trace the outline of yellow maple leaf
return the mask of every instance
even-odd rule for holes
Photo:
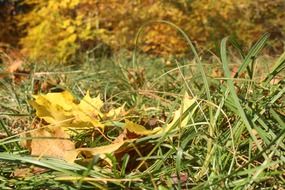
[[[83,128],[98,127],[104,129],[104,124],[100,121],[105,117],[114,119],[124,113],[124,105],[116,109],[111,109],[108,113],[103,113],[100,111],[104,103],[100,98],[100,96],[93,98],[90,97],[89,90],[79,103],[75,103],[75,99],[69,91],[63,91],[65,92],[54,93],[50,93],[43,95],[34,95],[35,100],[29,102],[36,111],[37,116],[45,121],[50,124],[68,128]]]
[[[59,92],[49,93],[45,95],[36,95],[32,96],[35,98],[40,97],[45,98],[43,99],[39,99],[38,98],[37,103],[41,105],[45,105],[45,104],[44,99],[50,102],[54,104],[56,104],[62,107],[64,110],[69,111],[72,109],[73,101],[74,103],[74,98],[71,93],[67,91],[62,91],[64,92]]]
[[[65,160],[70,163],[74,162],[76,158],[80,152],[87,152],[95,156],[96,155],[97,155],[102,159],[103,159],[109,163],[110,164],[111,164],[109,160],[107,159],[105,155],[108,154],[114,153],[117,150],[128,141],[121,141],[117,142],[107,145],[97,147],[93,148],[80,148],[68,151],[67,150],[64,154],[64,160]]]
[[[97,127],[104,128],[104,125],[99,121],[102,114],[100,110],[104,103],[103,102],[100,98],[100,96],[98,96],[95,98],[91,98],[88,90],[86,94],[83,98],[78,105],[74,106],[72,112],[75,117],[75,123],[80,123],[84,122],[92,124],[92,126]]]
[[[125,113],[125,108],[124,110],[125,104],[123,104],[123,105],[115,109],[111,109],[108,113],[105,114],[106,117],[115,119],[116,117],[120,116]]]
[[[95,97],[97,98],[92,98],[91,99],[90,94],[88,90],[87,92],[83,99],[81,100],[79,105],[78,106],[79,110],[80,108],[82,112],[83,112],[90,115],[91,113],[93,116],[97,116],[101,114],[100,110],[101,108],[104,104],[102,100],[101,101],[100,96]]]
[[[67,91],[63,91],[65,92],[57,93],[49,93],[45,95],[34,95],[35,100],[29,102],[33,107],[36,111],[36,115],[40,118],[51,124],[56,124],[60,123],[64,121],[70,121],[70,120],[73,116],[71,112],[73,103],[74,100],[72,95]]]
[[[126,122],[124,128],[128,130],[129,132],[134,133],[138,135],[150,135],[155,133],[161,128],[156,128],[153,130],[147,130],[144,126],[134,123],[130,121],[126,120]]]
[[[47,123],[64,127],[83,127],[81,128],[90,127],[99,127],[103,128],[104,126],[99,120],[100,108],[103,104],[99,97],[92,99],[89,95],[89,93],[83,98],[79,104],[74,103],[75,99],[70,92],[66,91],[58,93],[50,93],[43,95],[34,95],[35,100],[29,102],[36,111],[36,115],[40,118],[46,121]]]

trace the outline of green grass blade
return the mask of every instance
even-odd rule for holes
[[[273,67],[272,71],[268,74],[264,81],[266,86],[267,84],[268,86],[268,83],[278,74],[283,70],[285,69],[285,51],[279,58]]]
[[[227,55],[226,45],[228,38],[224,38],[221,43],[221,60],[223,65],[223,69],[225,73],[226,78],[228,78],[227,82],[229,90],[230,90],[230,94],[232,97],[236,107],[237,107],[238,113],[235,114],[238,114],[240,116],[250,135],[253,140],[256,144],[259,150],[263,152],[263,148],[260,146],[256,137],[253,133],[252,126],[253,128],[251,121],[249,121],[247,116],[244,110],[241,105],[237,94],[236,93],[235,87],[233,81],[232,77],[231,79],[231,74],[228,65],[229,65]],[[267,158],[266,154],[263,154],[264,157]]]
[[[270,35],[267,33],[266,33],[256,42],[250,50],[249,52],[243,61],[242,65],[239,68],[237,72],[234,77],[235,78],[237,78],[239,74],[245,70],[249,65],[253,61],[255,60],[257,55],[258,55],[265,45]]]

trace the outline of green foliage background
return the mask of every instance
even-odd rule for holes
[[[161,0],[157,1],[151,0],[133,0],[135,1],[121,0],[117,1],[113,0],[96,1],[90,0],[63,0],[59,1],[49,0],[21,0],[21,4],[29,7],[29,11],[19,14],[15,17],[18,25],[22,30],[18,32],[23,34],[19,41],[19,45],[23,53],[34,59],[43,58],[53,61],[57,61],[66,62],[71,59],[79,52],[89,50],[95,47],[99,44],[104,44],[114,51],[122,48],[132,50],[134,47],[134,38],[139,28],[145,23],[151,20],[163,19],[172,22],[182,28],[191,38],[198,45],[207,49],[214,48],[216,43],[220,41],[224,36],[230,35],[235,36],[243,45],[248,46],[248,42],[254,41],[262,34],[266,32],[271,32],[271,42],[273,52],[282,52],[285,32],[285,11],[285,0],[276,0],[272,1],[262,0],[249,1],[245,0],[185,0],[171,1]],[[141,50],[145,52],[159,55],[182,54],[186,52],[187,48],[183,40],[174,29],[164,24],[154,24],[146,28],[139,45]]]

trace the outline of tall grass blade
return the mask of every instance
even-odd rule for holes
[[[239,74],[245,70],[249,65],[253,61],[255,60],[257,55],[258,55],[265,45],[270,35],[267,33],[265,33],[253,46],[250,50],[249,52],[244,59],[242,64],[239,68],[237,72],[234,76],[234,78],[237,78]]]
[[[259,150],[262,151],[263,151],[263,149],[258,142],[257,138],[253,132],[252,128],[253,126],[252,122],[248,120],[248,118],[244,110],[241,105],[237,94],[236,93],[235,87],[233,81],[232,77],[231,79],[231,74],[228,65],[229,65],[227,55],[226,45],[227,43],[228,37],[226,38],[224,38],[221,43],[221,58],[223,66],[223,70],[224,70],[227,81],[228,87],[230,91],[230,95],[231,95],[235,104],[235,107],[237,107],[238,113],[237,113],[241,118],[251,137],[256,144]],[[263,154],[264,157],[267,158],[266,154]]]
[[[273,67],[272,71],[268,74],[264,81],[266,86],[267,84],[268,86],[268,83],[278,74],[283,70],[285,69],[285,51],[279,58]]]

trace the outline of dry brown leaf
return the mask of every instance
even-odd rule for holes
[[[143,143],[130,143],[124,146],[122,146],[117,150],[116,150],[114,154],[118,162],[118,166],[121,167],[122,167],[122,159],[124,156],[125,155],[129,155],[130,157],[128,164],[126,168],[126,171],[130,172],[131,171],[134,169],[143,171],[144,170],[147,168],[148,168],[146,161],[138,159],[146,156],[150,153],[154,146],[154,144],[147,142],[141,142]],[[131,140],[134,142],[135,138]]]
[[[50,128],[45,128],[36,130],[30,133],[31,138],[33,139],[31,141],[27,143],[27,145],[31,152],[31,155],[36,156],[48,156],[56,158],[63,158],[66,151],[75,149],[75,147],[74,143],[70,140],[69,139],[69,135],[62,128],[58,127],[54,127]]]
[[[31,169],[29,168],[18,168],[16,169],[15,170],[11,175],[11,177],[24,178],[30,176],[31,176]]]
[[[188,174],[185,172],[180,172],[178,177],[176,173],[175,173],[171,175],[172,180],[174,184],[182,183],[183,184],[187,182],[188,178]]]
[[[23,62],[22,60],[18,59],[17,60],[13,60],[9,65],[7,69],[7,72],[11,73],[15,72],[22,66]]]
[[[20,52],[18,49],[13,49],[8,45],[4,45],[4,48],[2,43],[0,43],[0,62],[1,60],[4,64],[3,63],[4,68],[3,72],[0,72],[0,78],[9,78],[13,79],[13,82],[17,84],[18,84],[23,80],[27,79],[29,75],[29,71],[23,69],[24,59],[25,58]]]
[[[12,172],[11,177],[15,177],[22,178],[28,177],[36,174],[40,174],[45,172],[49,170],[48,169],[39,167],[29,167],[25,168],[18,168],[16,169]]]

